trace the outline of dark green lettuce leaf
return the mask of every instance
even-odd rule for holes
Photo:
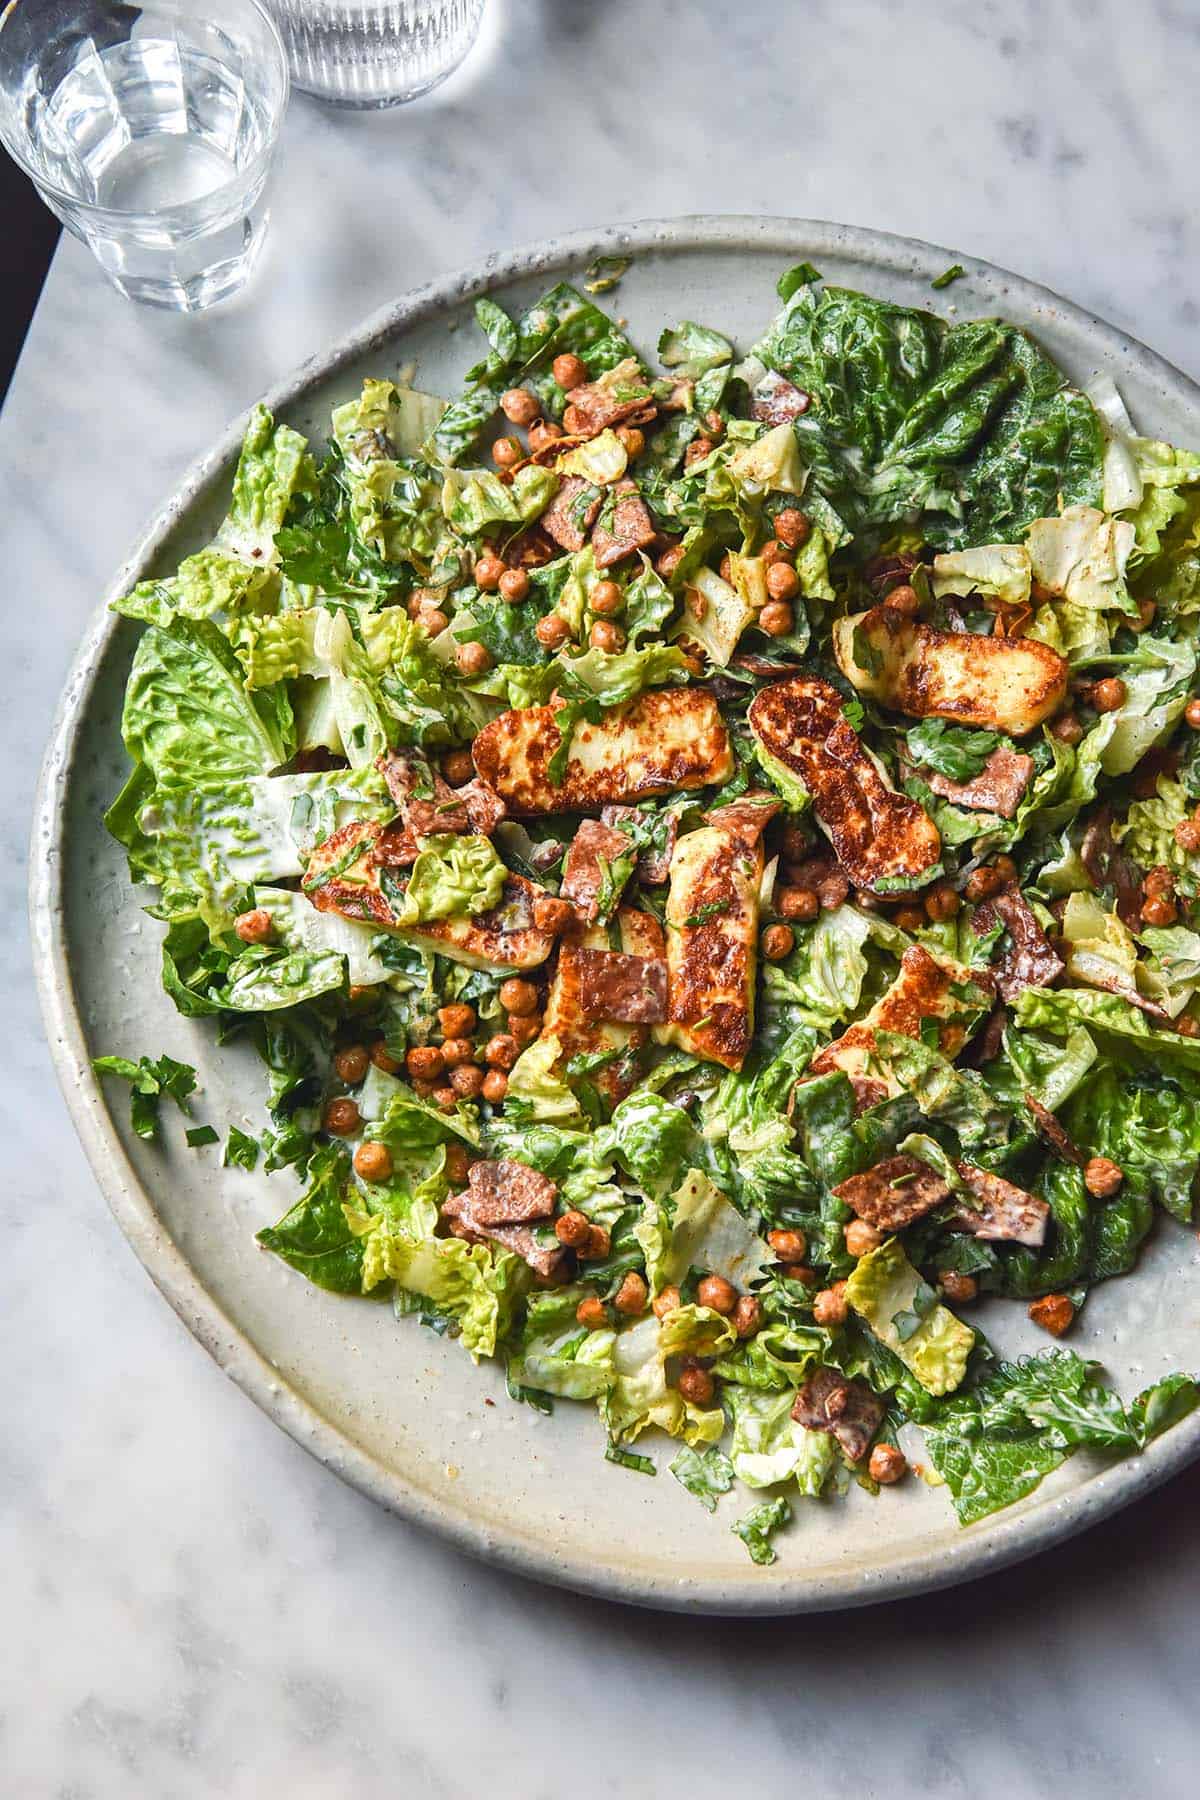
[[[341,1144],[330,1144],[317,1149],[307,1167],[307,1190],[276,1226],[262,1229],[256,1239],[318,1286],[337,1293],[361,1294],[364,1251],[363,1239],[352,1231],[343,1211],[349,1177],[349,1155]]]

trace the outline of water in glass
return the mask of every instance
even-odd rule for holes
[[[381,108],[411,100],[444,80],[462,60],[477,35],[485,0],[301,0],[268,0],[287,46],[293,79],[297,86],[322,99],[357,108]]]

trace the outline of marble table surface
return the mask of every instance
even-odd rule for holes
[[[0,1790],[17,1798],[422,1796],[605,1795],[854,1789],[867,1796],[1178,1796],[1193,1792],[1200,1543],[1189,1475],[1060,1551],[973,1587],[862,1613],[760,1625],[653,1616],[551,1592],[475,1565],[383,1513],[327,1475],[226,1383],[154,1292],[105,1211],[54,1086],[28,972],[24,917],[25,844],[33,783],[59,686],[98,592],[145,517],[224,422],[303,356],[402,289],[496,249],[582,224],[701,210],[795,213],[890,228],[977,253],[1046,282],[1136,333],[1194,374],[1200,232],[1193,181],[1199,18],[1178,0],[1149,0],[1133,14],[1110,0],[988,0],[956,8],[926,0],[738,0],[492,0],[481,46],[438,95],[391,114],[353,117],[298,99],[286,125],[270,243],[251,291],[227,308],[195,321],[132,307],[110,290],[75,241],[60,249],[0,425],[0,561],[6,585],[1,985],[12,1026],[3,1095],[5,1253],[0,1261]]]

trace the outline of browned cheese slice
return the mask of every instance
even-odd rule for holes
[[[954,961],[934,957],[923,945],[912,945],[904,952],[896,979],[863,1018],[814,1056],[809,1072],[819,1075],[839,1068],[853,1080],[867,1078],[878,1081],[883,1091],[877,1098],[893,1097],[902,1090],[892,1077],[871,1067],[877,1030],[919,1039],[925,1019],[936,1020],[939,1027],[938,1050],[951,1061],[965,1045],[968,1034],[962,1004],[953,991],[968,984],[980,985],[980,976]]]
[[[772,812],[769,806],[732,806],[710,814],[710,823],[679,838],[673,852],[665,917],[667,929],[668,1023],[656,1029],[655,1038],[732,1069],[740,1067],[749,1049],[753,1034],[760,887],[765,864],[762,834]]]
[[[647,1042],[649,1035],[647,1024],[597,1017],[594,965],[589,969],[589,954],[607,952],[610,947],[606,929],[593,926],[578,943],[563,941],[543,1014],[542,1039],[555,1038],[560,1049],[555,1068],[561,1070],[572,1057],[635,1050]],[[652,915],[632,908],[619,908],[616,921],[621,951],[625,957],[662,965],[664,954],[663,928]],[[619,1056],[592,1071],[588,1079],[613,1103],[629,1091],[638,1077],[629,1060]]]

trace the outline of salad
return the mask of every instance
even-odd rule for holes
[[[504,1367],[514,1404],[590,1403],[608,1459],[653,1476],[656,1433],[676,1439],[669,1471],[709,1511],[736,1489],[734,1529],[759,1563],[801,1499],[921,1473],[968,1524],[1027,1494],[1078,1447],[1133,1454],[1200,1401],[1185,1373],[1124,1402],[1063,1338],[1095,1284],[1130,1272],[1159,1213],[1191,1220],[1200,1134],[1200,455],[1138,435],[1109,379],[1080,392],[1028,334],[1000,320],[955,321],[833,286],[804,264],[780,278],[782,309],[751,349],[688,319],[665,329],[650,360],[585,292],[560,284],[516,319],[487,297],[475,305],[486,348],[451,401],[382,378],[336,407],[323,449],[257,407],[246,434],[226,518],[212,543],[116,603],[142,623],[122,716],[132,772],[106,818],[162,925],[162,981],[181,1013],[253,1045],[265,1066],[265,1129],[227,1131],[224,1164],[293,1171],[303,1191],[258,1242],[321,1288],[374,1300]],[[131,1082],[134,1128],[153,1138],[164,1093],[189,1113],[195,1070],[148,1054],[96,1063]],[[980,1297],[1003,1297],[1047,1332],[1043,1350],[1011,1362],[975,1322]],[[592,291],[616,285],[620,265],[593,271]],[[221,1140],[203,1123],[186,1129],[196,1148]]]

